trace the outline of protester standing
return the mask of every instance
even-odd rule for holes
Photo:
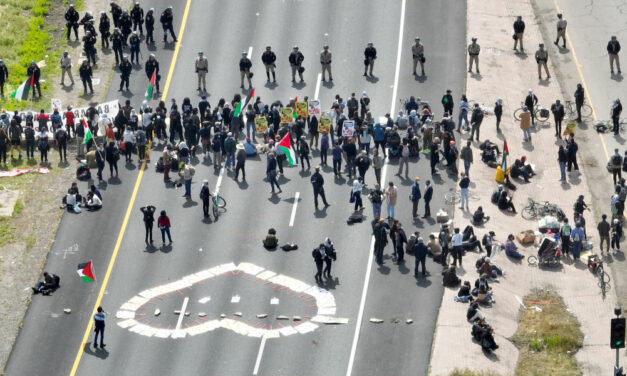
[[[172,242],[170,230],[171,224],[169,217],[167,215],[165,210],[162,210],[158,219],[158,227],[160,228],[162,236],[162,241],[164,245],[165,243],[165,235],[167,234],[170,245]]]
[[[103,343],[105,326],[105,322],[106,316],[101,306],[99,306],[96,313],[93,316],[94,323],[95,327],[95,335],[93,344],[94,348],[98,348],[98,338],[100,334],[100,347],[103,348],[107,345]]]

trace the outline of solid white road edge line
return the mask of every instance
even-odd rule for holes
[[[314,99],[317,100],[319,96],[319,94],[321,82],[322,73],[318,73],[317,78],[316,86],[315,90]]]
[[[295,193],[293,208],[292,209],[289,225],[289,227],[293,227],[294,222],[298,204],[299,198],[300,193],[298,192]]]
[[[258,373],[261,360],[265,346],[267,336],[266,338],[265,334],[262,338],[260,346],[255,364],[253,372],[253,376],[256,376]]]
[[[179,330],[181,327],[183,319],[185,315],[187,305],[189,301],[189,297],[185,297],[183,303],[175,329],[175,330]]]
[[[362,323],[369,283],[372,267],[374,255],[374,246],[375,240],[373,235],[372,237],[367,267],[358,314],[355,325],[356,325],[347,368],[346,376],[351,376],[359,337]],[[400,62],[401,56],[405,14],[406,0],[402,0],[399,30],[399,36],[397,52],[397,58],[395,70],[395,76],[390,114],[394,114],[397,94],[400,66]],[[381,181],[382,185],[385,181],[388,164],[386,163],[382,170]]]

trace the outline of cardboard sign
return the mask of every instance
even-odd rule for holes
[[[308,111],[309,115],[314,116],[320,116],[321,114],[321,105],[320,100],[310,100],[308,104]]]
[[[330,133],[331,127],[331,121],[330,117],[322,116],[318,124],[318,132],[323,133]]]
[[[345,137],[351,137],[354,135],[355,129],[355,124],[354,120],[345,120],[342,125],[342,136]]]
[[[293,111],[292,107],[281,107],[280,111],[281,117],[281,123],[289,124],[290,123],[294,121],[293,115]]]
[[[268,124],[267,120],[265,116],[256,116],[254,120],[256,131],[259,134],[263,134],[268,128]]]
[[[297,102],[295,103],[296,113],[298,117],[308,118],[308,106],[307,102]]]

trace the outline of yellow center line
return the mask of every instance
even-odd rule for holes
[[[591,108],[592,112],[593,119],[596,123],[598,120],[594,107],[592,103],[591,94],[587,87],[581,68],[576,55],[572,40],[569,36],[567,29],[565,33],[569,45],[578,74],[585,92],[588,97],[588,102]],[[601,142],[606,159],[609,161],[609,156],[605,142],[603,137],[601,133],[597,133],[598,136]],[[556,0],[554,0],[554,4],[555,8],[558,13],[563,13],[563,10],[559,6]]]
[[[113,252],[104,277],[102,283],[98,296],[94,305],[93,312],[95,312],[100,305],[119,251],[134,204],[141,182],[146,165],[145,160],[141,166],[134,187],[115,245]],[[162,95],[161,100],[165,100],[167,95],[180,47],[182,41],[191,3],[191,0],[187,0],[186,5],[181,24],[178,37],[164,89]],[[72,367],[69,376],[75,376],[84,351],[85,345],[89,337],[91,331],[92,325],[91,315],[90,314],[82,340],[80,344]]]

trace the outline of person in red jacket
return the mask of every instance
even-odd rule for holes
[[[162,210],[158,219],[158,227],[160,228],[162,236],[162,241],[165,245],[165,235],[167,234],[169,241],[170,245],[172,242],[171,236],[170,232],[170,229],[171,225],[169,217],[166,215],[166,211]]]
[[[72,133],[76,138],[76,134],[74,124],[75,115],[73,111],[71,106],[68,106],[67,109],[68,110],[64,112],[65,123],[67,132],[69,137],[72,138]]]

